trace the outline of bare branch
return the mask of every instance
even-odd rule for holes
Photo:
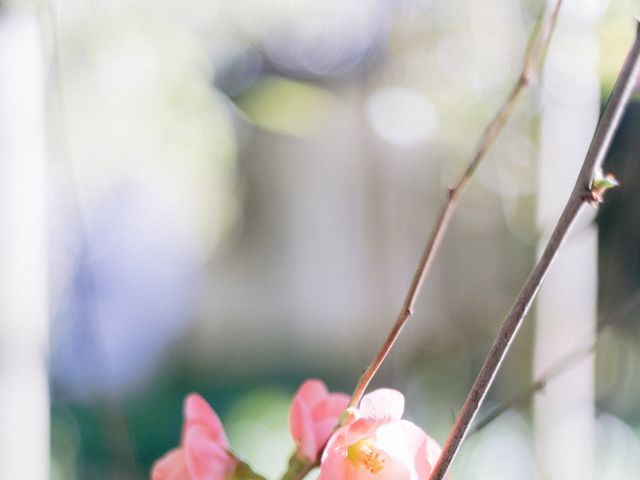
[[[544,390],[547,384],[556,377],[565,372],[578,363],[592,354],[596,347],[599,336],[592,344],[575,350],[564,357],[548,369],[529,386],[510,399],[492,409],[489,413],[476,423],[469,431],[468,436],[478,432],[484,428],[494,420],[505,412],[512,408],[525,402],[538,392]],[[630,313],[640,306],[640,289],[635,294],[630,297],[622,306],[616,309],[614,313],[608,316],[603,320],[598,323],[597,334],[608,326],[616,324],[627,318]]]
[[[636,82],[640,68],[640,24],[638,24],[634,43],[607,103],[578,176],[573,190],[540,259],[532,270],[514,304],[500,328],[492,346],[451,431],[438,462],[428,480],[439,480],[443,479],[469,430],[470,425],[482,403],[519,328],[552,262],[578,213],[586,203],[591,203],[597,200],[591,190],[591,186],[594,175],[601,165]]]
[[[441,245],[443,237],[462,193],[466,185],[491,146],[494,142],[510,117],[521,95],[530,82],[531,78],[540,67],[555,27],[562,0],[557,0],[550,15],[545,15],[543,10],[532,33],[519,77],[506,99],[481,136],[471,159],[464,172],[453,188],[450,188],[438,215],[397,318],[391,330],[374,360],[362,374],[354,390],[349,406],[353,407],[357,406],[372,379],[379,369],[406,323],[413,314],[416,301],[435,256]]]

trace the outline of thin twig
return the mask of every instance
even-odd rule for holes
[[[484,418],[480,421],[470,430],[470,434],[477,432],[510,408],[523,402],[536,393],[544,389],[549,381],[575,365],[588,356],[595,350],[599,336],[595,340],[591,345],[575,350],[550,367],[535,381],[528,387],[510,400],[496,407]],[[598,323],[596,334],[599,335],[603,329],[611,325],[614,325],[626,319],[630,313],[634,311],[640,304],[640,289],[635,294],[612,314]]]
[[[628,315],[640,305],[640,289],[613,313],[597,324],[596,339],[590,345],[577,349],[568,354],[551,366],[530,385],[526,388],[508,400],[495,407],[473,426],[469,431],[468,436],[473,435],[484,428],[505,412],[512,408],[525,402],[538,392],[544,390],[548,382],[571,368],[590,355],[594,352],[598,342],[600,333],[605,327],[616,324],[626,319]]]
[[[636,37],[626,62],[618,78],[597,128],[572,192],[540,259],[532,270],[514,304],[500,328],[492,346],[450,433],[441,455],[428,480],[439,480],[443,479],[469,430],[471,423],[483,401],[508,350],[554,258],[565,238],[573,222],[585,203],[593,203],[599,200],[591,189],[592,180],[596,172],[600,167],[636,82],[640,68],[640,24],[637,24]]]
[[[357,406],[372,379],[385,359],[405,324],[413,314],[416,300],[435,256],[441,245],[444,234],[465,187],[489,149],[496,139],[510,117],[519,98],[540,66],[555,27],[562,0],[558,0],[546,22],[544,11],[540,15],[530,39],[520,75],[506,99],[482,134],[467,168],[454,186],[448,190],[448,194],[440,210],[402,306],[394,325],[373,361],[362,374],[353,392],[349,407]]]

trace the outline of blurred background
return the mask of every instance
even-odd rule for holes
[[[483,129],[519,75],[527,39],[544,4],[541,0],[331,0],[157,1],[140,0],[4,0],[0,2],[0,479],[144,479],[153,461],[179,442],[182,398],[190,391],[201,392],[221,416],[234,451],[271,479],[282,473],[293,447],[287,424],[290,399],[303,378],[320,377],[334,390],[350,392],[394,321],[446,189],[460,175]],[[524,95],[507,127],[468,187],[412,319],[371,387],[396,387],[407,396],[406,416],[443,443],[501,321],[512,303],[571,188],[603,105],[634,37],[637,6],[632,0],[565,0],[544,71]],[[453,466],[455,479],[615,479],[640,477],[640,293],[640,102],[631,103],[606,164],[621,182],[597,213],[591,208],[580,218],[492,389],[483,412],[510,399],[565,356],[597,343],[597,349],[557,375],[535,399],[530,395],[469,439]]]

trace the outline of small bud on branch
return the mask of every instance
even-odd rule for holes
[[[610,173],[604,174],[602,173],[601,169],[597,169],[596,173],[592,182],[590,190],[590,196],[587,200],[592,206],[596,206],[604,201],[604,194],[610,189],[619,186],[619,183],[614,175]]]
[[[636,83],[640,69],[640,23],[637,24],[636,37],[626,62],[615,84],[595,133],[570,197],[539,260],[532,270],[514,304],[500,328],[492,346],[450,433],[440,458],[428,480],[442,480],[446,474],[452,461],[458,452],[481,405],[491,385],[554,258],[567,235],[572,224],[585,203],[592,203],[595,198],[592,190],[595,174],[600,168]],[[603,177],[599,182],[605,182]]]

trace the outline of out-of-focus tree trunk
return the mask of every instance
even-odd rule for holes
[[[44,84],[43,51],[36,16],[4,13],[0,14],[0,479],[49,479],[49,399],[47,379],[48,322],[47,249],[44,126]]]
[[[590,142],[600,111],[600,88],[596,70],[598,56],[595,31],[604,2],[591,2],[587,7],[576,1],[567,1],[549,55],[543,75],[545,86],[541,127],[538,215],[538,223],[542,235],[540,246],[544,244],[569,194]],[[594,209],[584,209],[556,262],[552,267],[538,295],[534,358],[534,376],[538,376],[569,352],[588,345],[594,340],[596,324],[597,272],[597,233],[593,223]],[[595,431],[594,378],[594,360],[590,357],[548,384],[543,394],[537,396],[534,403],[534,438],[538,479],[586,480],[593,478]]]

